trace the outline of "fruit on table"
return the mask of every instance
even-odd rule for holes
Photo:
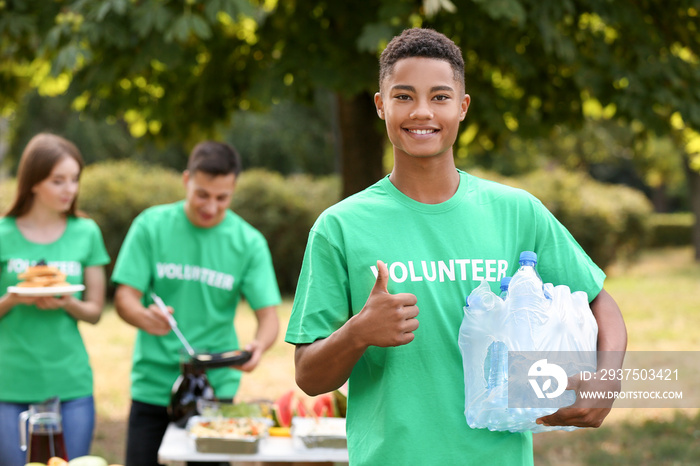
[[[311,408],[308,407],[306,398],[296,395],[294,390],[288,390],[273,403],[273,420],[276,427],[281,427],[286,428],[291,427],[293,417],[345,417],[347,404],[347,396],[340,390],[320,395],[316,397]]]
[[[291,435],[291,431],[290,427],[270,427],[268,431],[268,435],[275,437],[290,437]]]
[[[274,416],[274,420],[277,426],[282,427],[290,427],[293,415],[292,408],[292,402],[294,395],[294,390],[290,390],[282,395],[279,399],[275,401],[273,410]]]
[[[100,457],[96,456],[86,455],[88,456],[84,456],[78,457],[73,459],[68,462],[68,466],[109,466],[106,460]]]
[[[337,417],[336,408],[332,394],[327,393],[318,396],[315,401],[312,408],[316,416],[321,417]]]
[[[306,417],[310,415],[308,408],[307,408],[304,400],[300,398],[299,398],[296,405],[296,409],[293,414],[299,417]]]
[[[25,466],[122,466],[120,465],[111,465],[104,459],[100,457],[91,455],[86,455],[67,461],[61,458],[55,457],[50,458],[46,464],[35,462],[26,464]]]

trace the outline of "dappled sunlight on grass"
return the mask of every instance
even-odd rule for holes
[[[99,324],[93,325],[81,322],[80,329],[88,351],[93,370],[94,390],[97,418],[93,453],[103,457],[112,463],[122,464],[125,445],[126,422],[130,405],[130,398],[129,394],[131,359],[136,330],[122,320],[110,305],[105,310]]]
[[[612,268],[605,286],[621,307],[628,330],[628,350],[700,350],[700,288],[700,263],[693,262],[693,250],[690,247],[648,251],[643,253],[639,261],[624,268]]]
[[[669,410],[669,415],[661,419],[649,418],[605,425],[598,429],[588,429],[571,432],[555,432],[535,435],[535,463],[539,466],[564,464],[569,465],[613,466],[670,465],[696,465],[700,456],[700,414],[690,414],[686,412]]]

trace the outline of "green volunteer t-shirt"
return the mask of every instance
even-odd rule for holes
[[[217,352],[239,349],[239,344],[233,321],[238,302],[243,295],[253,310],[278,304],[281,300],[267,242],[262,234],[232,211],[228,211],[221,223],[212,228],[198,228],[189,221],[184,210],[184,201],[148,208],[135,219],[124,241],[114,268],[112,279],[115,283],[128,285],[144,293],[144,304],[151,303],[150,292],[154,292],[168,305],[173,307],[175,320],[186,339],[195,350]],[[155,336],[138,330],[133,359],[131,396],[134,400],[164,406],[168,404],[172,387],[180,372],[180,359],[185,349],[173,332],[163,336]],[[233,397],[238,388],[241,372],[227,368],[207,370],[207,375],[217,397]]]
[[[546,281],[586,292],[592,300],[602,288],[604,273],[595,265],[566,230],[539,201],[527,193],[460,172],[460,185],[455,195],[446,202],[433,205],[419,203],[400,193],[387,178],[325,211],[311,229],[285,341],[295,344],[310,343],[330,335],[363,307],[375,281],[377,259],[387,263],[390,276],[389,293],[411,292],[417,296],[419,325],[413,343],[393,348],[370,347],[354,367],[349,382],[347,429],[350,464],[453,465],[477,464],[526,465],[533,462],[531,433],[496,432],[468,428],[464,414],[465,403],[462,358],[457,342],[466,296],[485,279],[497,293],[500,279],[517,271],[520,251],[531,250],[538,253],[538,270]]]
[[[0,401],[21,403],[42,401],[53,396],[59,396],[62,401],[91,395],[93,378],[86,350],[75,319],[64,310],[41,310],[32,305],[16,305],[0,321]],[[49,265],[55,266],[67,275],[66,281],[72,284],[82,284],[85,267],[106,265],[109,260],[99,228],[95,222],[86,218],[69,217],[65,231],[59,239],[49,244],[34,243],[26,239],[17,228],[15,217],[2,217],[0,221],[0,289],[4,295],[8,286],[13,286],[22,281],[16,276],[43,259]],[[75,293],[80,298],[83,293]]]

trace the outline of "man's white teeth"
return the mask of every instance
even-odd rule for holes
[[[427,129],[429,130],[407,130],[410,132],[414,134],[419,134],[421,135],[426,134],[430,134],[436,131],[432,129]]]

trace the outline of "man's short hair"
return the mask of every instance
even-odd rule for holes
[[[240,156],[234,147],[228,144],[214,141],[204,141],[196,145],[191,152],[188,161],[187,170],[191,173],[199,171],[214,176],[227,175],[233,173],[236,177],[240,174],[242,167]]]
[[[420,57],[438,59],[448,61],[454,72],[454,79],[463,85],[461,89],[465,90],[464,67],[464,60],[460,48],[451,40],[443,34],[429,28],[414,28],[405,30],[399,35],[394,37],[380,55],[379,82],[380,90],[384,79],[390,75],[396,62],[405,58]]]

